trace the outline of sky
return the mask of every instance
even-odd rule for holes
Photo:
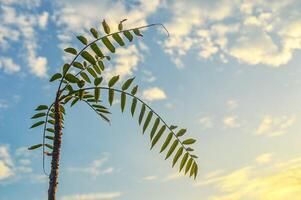
[[[47,198],[48,181],[42,170],[42,155],[40,150],[28,152],[27,147],[42,141],[42,129],[29,129],[32,123],[31,119],[36,105],[53,103],[57,83],[48,83],[51,75],[59,71],[65,62],[72,58],[64,53],[63,49],[71,45],[79,49],[82,45],[76,40],[77,35],[88,35],[91,27],[101,30],[101,22],[104,18],[115,31],[120,20],[128,19],[123,26],[129,28],[154,23],[163,23],[169,31],[170,37],[159,26],[143,31],[143,38],[139,38],[124,48],[118,48],[111,61],[106,63],[108,76],[119,74],[122,80],[136,75],[135,83],[140,85],[139,96],[151,105],[167,122],[188,129],[187,135],[196,138],[195,151],[198,156],[199,174],[196,180],[184,176],[158,153],[159,149],[149,150],[149,138],[141,133],[141,129],[128,111],[121,115],[117,100],[112,108],[111,126],[99,119],[88,107],[79,104],[67,110],[63,137],[58,196],[60,200],[131,200],[135,199],[156,200],[172,199],[177,200],[297,200],[301,195],[301,106],[301,51],[301,2],[297,0],[194,0],[155,0],[151,1],[141,0],[116,1],[102,0],[0,0],[0,200],[38,200]],[[45,167],[49,171],[49,159]]]

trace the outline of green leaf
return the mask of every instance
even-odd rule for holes
[[[80,89],[78,92],[78,96],[80,100],[82,100],[84,96],[84,90]]]
[[[123,22],[127,20],[128,19],[123,19],[123,21],[122,19],[118,25],[118,30],[121,31],[123,30]]]
[[[103,44],[107,47],[110,52],[115,53],[115,48],[108,38],[107,37],[103,37],[102,40]]]
[[[53,120],[48,120],[48,124],[49,123],[53,125],[55,125],[55,121]]]
[[[46,114],[44,113],[39,113],[35,114],[35,115],[30,118],[33,119],[34,119],[46,116]]]
[[[170,128],[172,130],[177,128],[179,126],[171,125]]]
[[[70,67],[70,65],[66,63],[65,65],[64,63],[63,70],[63,74],[66,74]]]
[[[50,149],[53,149],[53,146],[49,144],[46,144],[44,145]]]
[[[174,151],[177,146],[179,142],[178,140],[175,140],[171,146],[165,158],[165,160],[169,158]]]
[[[100,88],[96,87],[94,90],[95,103],[96,101],[97,103],[100,97]]]
[[[133,117],[134,115],[137,103],[137,99],[135,98],[134,98],[132,100],[131,109],[131,113]]]
[[[106,34],[109,34],[110,32],[110,28],[106,22],[107,21],[103,20],[102,25],[104,30]]]
[[[44,137],[50,140],[54,140],[54,137],[52,136],[46,136]]]
[[[153,112],[151,111],[149,111],[143,126],[143,133],[144,133],[148,126],[152,118],[153,114]]]
[[[95,54],[101,58],[105,57],[104,56],[102,52],[96,43],[94,43],[90,45],[91,49],[95,52]]]
[[[52,77],[51,77],[49,81],[52,82],[56,80],[61,78],[63,76],[59,73],[54,74]]]
[[[142,104],[141,111],[140,109],[139,121],[139,125],[140,125],[144,117],[145,112],[146,108],[145,104]]]
[[[28,148],[28,150],[34,150],[41,147],[42,146],[44,145],[40,144],[36,144],[38,145],[34,145]]]
[[[81,80],[77,82],[77,84],[79,88],[83,88],[85,84],[85,81],[83,80]]]
[[[126,101],[126,95],[123,91],[121,94],[121,111],[123,112],[125,107]]]
[[[71,83],[77,83],[79,81],[77,77],[72,74],[69,73],[65,75],[65,79]]]
[[[138,85],[137,85],[132,89],[131,94],[134,95],[137,93],[138,89]]]
[[[104,115],[105,114],[99,113],[98,113],[101,117],[103,119],[109,123],[110,123],[110,122],[109,118]]]
[[[76,104],[79,100],[79,98],[75,98],[71,103],[70,107],[71,105],[71,107]]]
[[[94,38],[98,39],[99,38],[99,34],[97,30],[95,28],[91,28],[90,31],[92,34]]]
[[[123,32],[125,37],[131,42],[133,40],[133,36],[129,31],[125,31]]]
[[[83,51],[81,54],[82,57],[86,60],[93,65],[97,63],[96,62],[92,55],[87,51]]]
[[[48,106],[46,105],[40,105],[34,110],[38,111],[43,110],[47,110],[48,108]]]
[[[77,36],[77,39],[81,41],[84,45],[87,45],[88,44],[88,40],[83,36]]]
[[[198,156],[194,155],[191,155],[192,158],[196,158],[197,160]]]
[[[98,65],[93,65],[93,69],[97,72],[96,73],[100,75],[101,74],[101,70],[99,66],[98,68]]]
[[[84,69],[83,65],[79,62],[75,62],[77,61],[73,62],[73,66],[81,70],[85,70]]]
[[[184,148],[182,147],[180,147],[177,152],[175,156],[174,157],[172,165],[173,168],[174,166],[177,162],[181,155],[182,155],[183,151]]]
[[[193,160],[193,158],[190,158],[187,163],[185,170],[185,175],[186,175],[190,168],[192,164]]]
[[[192,177],[194,173],[195,163],[196,162],[193,162],[190,169],[190,173],[189,177]]]
[[[150,135],[150,136],[151,141],[157,129],[160,122],[160,119],[158,118],[157,117],[153,125]]]
[[[158,141],[160,139],[166,128],[166,127],[167,126],[163,125],[158,132],[152,141],[151,146],[151,150]]]
[[[167,136],[165,141],[161,148],[160,153],[164,151],[168,145],[169,145],[172,138],[173,134],[171,131],[168,136]]]
[[[56,131],[52,128],[47,128],[46,130],[49,132],[54,133]]]
[[[100,85],[101,81],[102,83],[103,78],[102,77],[98,77],[94,79],[94,85],[96,86]]]
[[[195,180],[198,174],[198,166],[194,161],[194,166],[195,164],[194,169],[194,178]]]
[[[114,90],[113,89],[109,89],[109,94],[108,97],[109,103],[112,107],[112,105],[114,98]]]
[[[118,33],[114,33],[112,36],[115,41],[121,46],[124,46],[125,44],[121,37],[120,37]]]
[[[191,139],[187,139],[182,142],[184,145],[189,145],[194,143],[197,141],[195,139],[189,138]]]
[[[176,135],[177,137],[181,137],[182,136],[186,133],[186,129],[180,129]]]
[[[122,86],[122,90],[127,90],[135,78],[135,77],[128,79]]]
[[[65,52],[75,55],[77,55],[77,53],[76,49],[75,49],[71,47],[64,49]]]
[[[181,172],[181,171],[185,165],[189,156],[189,155],[188,151],[187,153],[185,153],[182,159],[180,166],[179,172]]]
[[[102,61],[98,61],[98,66],[101,68],[102,72],[105,68],[104,65]]]
[[[109,87],[115,86],[114,85],[119,79],[119,75],[115,76],[114,76],[109,80],[108,84],[108,88]]]
[[[30,127],[30,128],[34,128],[39,126],[45,123],[45,121],[41,121],[37,122]]]
[[[188,151],[195,151],[191,148],[189,147],[185,149]]]
[[[139,29],[137,28],[135,29],[133,29],[134,34],[138,36],[142,36],[140,37],[144,36],[141,34]]]
[[[90,74],[95,78],[97,78],[97,74],[96,73],[92,68],[88,67],[87,70],[89,73]]]
[[[83,79],[88,82],[91,83],[91,81],[87,74],[85,72],[81,72],[80,74]]]

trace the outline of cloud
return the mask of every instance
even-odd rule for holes
[[[267,115],[263,117],[258,128],[257,129],[255,134],[258,135],[266,135],[269,137],[273,137],[282,135],[287,134],[288,129],[292,126],[294,125],[296,118],[295,116],[287,116],[285,115],[278,117]]]
[[[9,153],[8,146],[4,145],[0,146],[0,181],[4,180],[10,177],[14,176],[13,168],[14,166],[11,156]]]
[[[272,156],[274,154],[269,153],[265,153],[263,154],[262,154],[257,157],[256,157],[255,161],[259,164],[265,164],[271,162]]]
[[[0,57],[0,69],[3,68],[3,70],[5,73],[12,74],[20,71],[20,66],[18,64],[14,63],[14,62],[11,58],[5,57]]]
[[[122,193],[120,192],[112,192],[110,193],[93,193],[83,194],[69,195],[61,197],[62,200],[102,200],[115,199],[122,196]]]
[[[94,177],[96,176],[114,173],[115,169],[114,167],[109,167],[103,168],[103,166],[108,160],[108,155],[104,155],[101,159],[98,159],[91,162],[88,166],[84,167],[70,167],[67,169],[71,172],[76,172],[85,173],[89,174]]]
[[[258,166],[247,166],[222,175],[219,174],[196,183],[196,186],[213,186],[216,190],[213,195],[208,198],[210,200],[239,200],[243,199],[262,200],[281,200],[285,199],[298,200],[301,194],[301,158],[297,157],[290,160],[274,163],[263,168],[262,165]]]
[[[166,5],[166,9],[172,14],[171,18],[167,20],[166,26],[172,36],[162,43],[165,49],[165,52],[171,55],[173,60],[178,67],[184,67],[181,59],[189,51],[193,50],[197,51],[200,59],[219,59],[223,62],[227,62],[228,58],[236,58],[239,62],[251,65],[262,64],[276,67],[287,64],[292,58],[295,51],[301,48],[301,23],[300,19],[301,15],[298,11],[300,7],[300,2],[295,0],[281,1],[273,0],[268,2],[264,1],[245,1],[231,0],[209,1],[195,1],[191,0],[185,1],[170,1]],[[189,15],[186,14],[189,9]]]
[[[223,119],[223,123],[226,128],[237,128],[241,126],[242,125],[238,122],[238,118],[235,116],[228,116]]]
[[[153,87],[151,88],[145,89],[142,93],[143,98],[147,100],[148,101],[154,101],[166,99],[167,97],[164,91],[161,89],[157,87]]]
[[[198,119],[198,123],[202,126],[203,129],[208,129],[213,127],[213,122],[211,117],[207,116],[203,117],[202,117]]]
[[[228,100],[226,103],[228,110],[233,110],[237,108],[238,106],[238,102],[235,100]]]
[[[39,27],[43,29],[47,27],[48,13],[44,11],[42,15],[32,14],[29,8],[25,7],[38,6],[35,1],[25,1],[24,4],[17,4],[23,8],[22,13],[18,10],[21,9],[13,6],[17,3],[14,1],[6,1],[6,5],[0,7],[1,12],[0,17],[1,23],[0,29],[5,31],[0,33],[0,48],[7,50],[14,44],[12,42],[20,41],[24,45],[25,53],[21,55],[27,62],[31,73],[37,76],[42,78],[47,76],[47,58],[42,56],[37,55],[37,50],[40,48],[38,44],[38,36],[36,28]],[[14,72],[18,71],[20,70],[20,66],[14,63],[13,68]],[[13,65],[13,62],[9,63]]]
[[[146,176],[141,179],[144,181],[153,181],[158,179],[158,177],[153,175],[151,176]]]

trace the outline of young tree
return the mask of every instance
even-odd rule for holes
[[[62,137],[62,133],[65,111],[65,107],[69,104],[72,106],[79,102],[85,103],[105,121],[110,122],[109,116],[110,112],[108,107],[103,104],[106,100],[111,107],[114,100],[115,94],[120,95],[120,105],[122,113],[125,109],[127,99],[131,100],[130,106],[130,110],[133,117],[137,113],[139,126],[141,124],[143,133],[149,130],[150,136],[151,149],[156,145],[161,138],[166,134],[165,139],[160,149],[160,154],[166,150],[166,160],[173,155],[172,164],[173,168],[181,157],[179,172],[183,170],[186,175],[196,178],[198,171],[198,166],[196,162],[197,156],[193,154],[193,150],[190,145],[196,142],[196,139],[189,138],[181,141],[181,137],[186,133],[186,129],[180,129],[174,125],[169,125],[145,102],[136,96],[138,89],[138,85],[133,86],[134,77],[127,80],[123,83],[120,89],[116,88],[115,86],[119,79],[119,75],[111,77],[108,81],[103,81],[104,61],[112,59],[109,56],[104,54],[102,48],[107,48],[111,53],[115,53],[115,45],[125,46],[125,39],[131,42],[137,37],[142,37],[141,29],[160,25],[166,30],[162,24],[152,24],[135,28],[123,30],[123,23],[125,20],[120,21],[117,32],[111,33],[109,25],[103,19],[102,26],[106,35],[101,37],[98,31],[94,27],[89,30],[95,39],[90,42],[83,36],[77,36],[77,39],[85,46],[79,51],[72,47],[66,48],[65,52],[74,55],[73,60],[69,63],[63,65],[61,73],[56,73],[50,78],[50,82],[58,81],[58,88],[55,95],[55,101],[50,106],[44,105],[40,105],[35,109],[36,114],[32,117],[35,121],[31,128],[43,126],[43,138],[42,143],[31,146],[28,150],[33,150],[42,147],[43,155],[43,169],[45,173],[45,156],[52,156],[51,171],[49,177],[49,181],[48,200],[55,200],[58,181],[59,165]],[[101,91],[107,91],[107,100],[100,95]],[[70,73],[70,69],[77,73]],[[103,43],[101,48],[99,43]]]

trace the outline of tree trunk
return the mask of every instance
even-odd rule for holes
[[[60,95],[58,94],[54,105],[55,113],[55,123],[54,127],[55,133],[54,137],[53,148],[51,166],[51,172],[49,176],[49,185],[48,196],[48,200],[56,200],[56,194],[58,181],[59,167],[60,151],[61,147],[62,129],[62,114],[60,108],[60,103],[58,100]]]

